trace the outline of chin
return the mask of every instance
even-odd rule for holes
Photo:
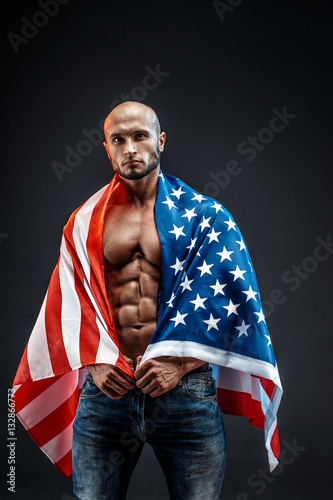
[[[150,173],[158,167],[158,166],[159,165],[154,163],[139,169],[139,170],[133,169],[135,170],[124,171],[120,169],[115,170],[119,175],[119,176],[129,180],[138,180],[143,178],[150,174]]]

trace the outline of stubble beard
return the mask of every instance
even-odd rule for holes
[[[128,173],[128,174],[121,171],[119,167],[115,168],[113,164],[112,165],[113,168],[116,173],[121,177],[130,180],[137,180],[145,177],[148,175],[159,166],[160,163],[161,153],[157,148],[156,153],[157,158],[154,161],[150,158],[146,167],[144,170],[136,172],[135,171]]]

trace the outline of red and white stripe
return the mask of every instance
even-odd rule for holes
[[[103,217],[109,195],[115,187],[113,182],[93,196],[72,215],[64,229],[59,261],[52,275],[46,296],[21,361],[14,381],[16,408],[17,416],[38,445],[67,478],[72,472],[71,456],[72,428],[81,390],[86,374],[84,366],[97,363],[106,363],[115,364],[128,373],[130,369],[119,351],[114,327],[105,290],[102,249],[102,239]]]
[[[244,372],[228,368],[223,366],[219,366],[217,380],[217,392],[219,404],[222,411],[226,414],[248,417],[250,420],[250,424],[265,431],[265,444],[268,454],[268,460],[271,472],[277,466],[280,453],[280,448],[277,424],[277,412],[282,395],[282,391],[281,384],[277,385],[271,380]]]

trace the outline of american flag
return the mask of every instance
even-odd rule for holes
[[[215,200],[200,194],[175,177],[160,173],[155,208],[155,220],[161,243],[162,262],[157,302],[157,327],[142,360],[165,355],[194,357],[212,364],[218,387],[218,397],[221,409],[224,413],[249,417],[251,424],[264,429],[266,446],[271,471],[278,464],[279,444],[277,425],[277,412],[282,392],[277,366],[261,303],[257,282],[249,254],[240,231],[228,210]],[[105,289],[102,241],[104,214],[111,193],[122,186],[116,174],[111,183],[100,190],[72,214],[63,232],[59,261],[52,275],[45,299],[19,366],[14,382],[17,416],[38,445],[67,478],[72,472],[71,455],[72,428],[82,386],[87,372],[84,366],[97,363],[111,363],[132,376],[132,371],[119,350],[116,332]]]

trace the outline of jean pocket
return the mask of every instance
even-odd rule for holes
[[[97,398],[104,394],[104,392],[99,389],[94,383],[92,380],[92,377],[88,375],[85,381],[81,391],[80,398]]]
[[[184,381],[184,387],[186,394],[192,398],[199,400],[212,400],[217,403],[217,398],[216,383],[214,378],[210,377],[207,379],[191,379],[190,377]]]

